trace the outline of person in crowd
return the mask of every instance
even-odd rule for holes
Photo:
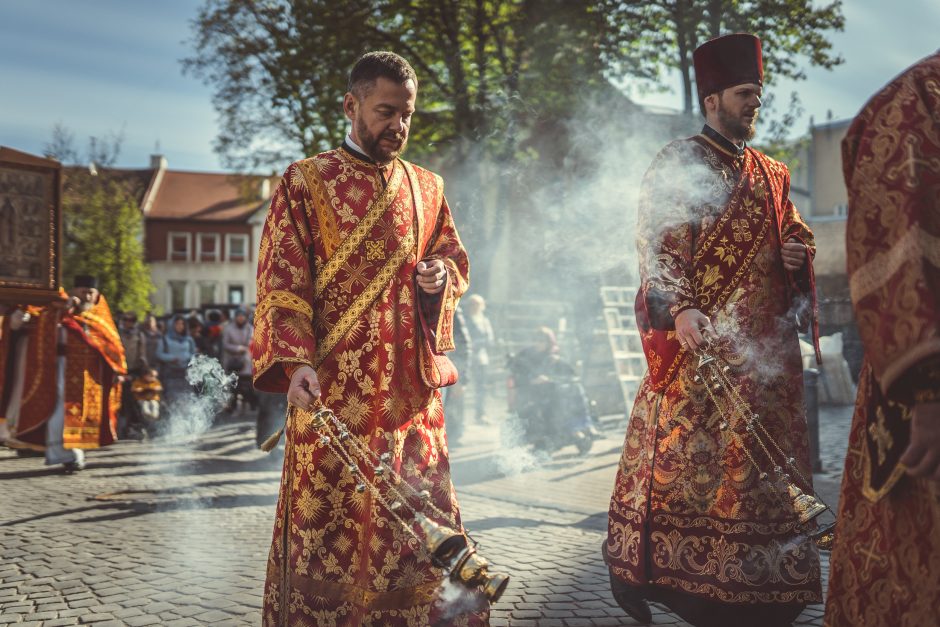
[[[478,294],[472,294],[467,299],[466,323],[473,349],[469,364],[469,383],[472,387],[475,420],[479,423],[488,422],[486,407],[488,391],[488,378],[491,361],[491,352],[494,348],[495,336],[490,320],[486,315],[486,303],[484,298]]]
[[[147,339],[138,325],[137,315],[133,312],[125,312],[120,319],[119,333],[124,350],[128,368],[128,373],[122,384],[122,394],[121,411],[119,415],[118,433],[119,437],[124,438],[139,430],[140,422],[136,404],[131,391],[131,387],[133,380],[141,375],[149,366],[147,355]]]
[[[251,382],[252,369],[251,356],[251,344],[254,328],[248,320],[248,312],[240,307],[235,313],[234,318],[230,323],[226,325],[222,333],[223,367],[226,371],[235,373],[238,377],[235,392],[236,397],[242,401],[243,405],[250,405],[252,409],[256,408],[257,402]]]
[[[160,329],[157,317],[149,312],[139,326],[146,343],[146,356],[147,364],[151,366],[156,365],[156,352],[164,331]]]
[[[206,318],[207,324],[204,333],[209,342],[210,355],[217,359],[221,359],[222,351],[222,334],[225,324],[222,312],[217,309],[211,309],[206,314]]]
[[[187,367],[197,351],[195,343],[187,332],[187,323],[184,316],[177,314],[172,317],[168,330],[161,339],[156,354],[156,359],[159,369],[159,377],[163,385],[165,402],[172,407],[173,402],[186,394],[191,388],[186,379]]]
[[[466,396],[473,352],[473,348],[467,323],[459,304],[454,312],[453,325],[454,349],[449,357],[458,371],[458,379],[454,384],[444,389],[442,398],[446,409],[448,437],[448,443],[457,443],[462,438],[466,424]]]
[[[146,432],[150,434],[154,432],[155,426],[160,417],[161,411],[160,407],[163,389],[156,368],[146,368],[140,376],[134,379],[132,386],[133,399],[137,406],[137,413],[141,418]]]
[[[187,320],[188,333],[195,343],[197,354],[209,356],[213,356],[212,351],[212,344],[211,340],[205,333],[205,326],[201,318],[197,316],[190,316]]]

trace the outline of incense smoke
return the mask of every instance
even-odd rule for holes
[[[167,441],[175,443],[191,442],[209,430],[215,417],[231,400],[237,377],[236,373],[226,373],[217,359],[200,354],[193,357],[187,366],[186,379],[192,388],[170,402],[163,426],[162,434]]]

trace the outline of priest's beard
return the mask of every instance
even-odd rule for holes
[[[369,130],[364,121],[360,119],[356,123],[356,128],[360,146],[366,153],[370,157],[378,164],[383,165],[392,161],[400,155],[404,150],[407,144],[407,135],[404,133],[397,133],[389,131],[375,137]],[[392,150],[385,149],[380,143],[383,138],[398,143],[397,148]]]
[[[719,99],[717,113],[718,120],[724,130],[727,134],[728,138],[734,141],[749,141],[755,136],[756,132],[755,126],[758,114],[757,108],[753,112],[753,118],[747,120],[743,113],[739,116],[734,116],[725,108],[721,99]]]

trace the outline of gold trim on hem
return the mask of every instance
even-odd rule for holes
[[[441,584],[438,580],[413,587],[381,592],[368,590],[354,584],[347,584],[311,578],[293,573],[290,576],[290,586],[306,596],[321,598],[334,603],[351,603],[366,610],[375,611],[406,609],[418,605],[426,605],[432,603]]]
[[[288,309],[302,314],[312,319],[313,313],[312,306],[307,302],[292,292],[284,290],[273,290],[267,293],[263,300],[257,307],[255,313],[256,318],[263,317],[271,308],[279,308]]]

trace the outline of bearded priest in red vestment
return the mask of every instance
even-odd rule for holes
[[[353,66],[343,106],[352,128],[342,147],[293,163],[284,174],[268,213],[260,246],[253,358],[255,386],[262,390],[287,393],[290,405],[308,411],[319,398],[368,449],[388,456],[393,467],[413,488],[423,491],[445,517],[435,521],[461,530],[460,516],[450,476],[440,387],[454,381],[455,372],[443,353],[453,349],[452,320],[457,301],[468,285],[468,261],[444,197],[441,177],[398,158],[406,143],[417,94],[417,77],[408,62],[391,52],[377,52],[365,55]],[[289,411],[286,429],[286,451],[273,540],[268,561],[263,606],[263,625],[486,625],[488,608],[478,597],[471,599],[473,608],[458,615],[438,597],[443,575],[430,561],[421,543],[409,536],[368,490],[356,491],[357,479],[321,439],[307,411]]]
[[[699,135],[668,144],[654,160],[645,177],[640,200],[638,237],[641,283],[635,307],[649,369],[636,398],[610,504],[608,536],[603,548],[615,600],[634,618],[647,624],[651,618],[646,599],[661,601],[694,625],[789,625],[808,603],[821,602],[819,556],[796,514],[791,498],[775,479],[773,468],[753,466],[744,447],[757,448],[741,424],[729,424],[695,376],[699,358],[694,352],[706,347],[728,362],[741,395],[802,476],[811,478],[804,411],[798,330],[813,318],[813,236],[789,198],[790,177],[786,166],[749,147],[762,94],[762,59],[758,38],[737,33],[706,42],[693,54],[700,102],[707,123]]]
[[[938,52],[906,70],[869,101],[849,128],[842,145],[844,174],[848,192],[847,257],[851,295],[865,352],[842,484],[825,619],[827,627],[911,627],[936,624],[940,615],[940,301],[940,131],[940,56]]]

